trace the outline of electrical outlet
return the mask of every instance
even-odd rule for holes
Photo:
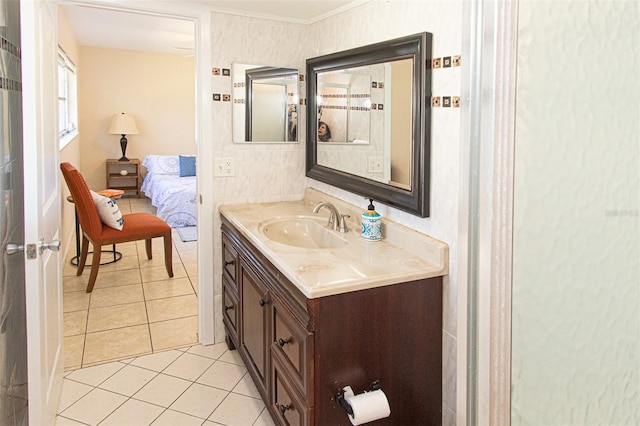
[[[215,159],[214,166],[214,176],[220,177],[227,176],[235,176],[235,167],[233,158],[219,158]]]
[[[368,160],[368,172],[371,173],[381,173],[383,170],[383,161],[382,157],[369,157]]]

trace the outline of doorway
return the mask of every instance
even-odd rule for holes
[[[196,115],[196,150],[199,161],[208,156],[207,147],[203,149],[199,141],[207,138],[208,131],[207,127],[210,123],[207,112],[209,106],[202,102],[201,96],[202,90],[207,90],[208,82],[202,77],[203,75],[201,63],[211,56],[207,47],[209,41],[203,35],[209,33],[209,15],[197,11],[185,11],[183,5],[167,6],[160,6],[150,3],[149,8],[163,8],[161,12],[157,10],[142,10],[128,11],[137,14],[148,14],[151,18],[161,15],[163,19],[172,18],[184,21],[193,21],[195,29],[195,38],[196,82],[196,102],[197,106]],[[205,282],[196,278],[193,282],[197,285],[197,294],[204,297],[198,297],[198,317],[194,320],[197,324],[198,339],[199,343],[213,343],[213,308],[212,303],[206,301],[214,299],[206,296],[213,293],[213,284]],[[207,244],[192,243],[199,247],[191,251],[195,254],[195,263],[202,266],[197,267],[197,275],[212,276],[212,267],[211,262],[200,262],[203,256],[209,257],[214,247],[207,247]],[[202,215],[199,208],[199,217],[205,217],[199,224],[199,231],[206,235],[212,224],[205,219],[210,215]],[[80,2],[63,2],[66,7],[92,7],[91,3]],[[206,168],[197,168],[202,181],[209,181]],[[205,200],[199,207],[207,209],[209,200]],[[174,232],[174,240],[176,244],[180,243],[180,237]],[[132,198],[130,207],[133,211],[141,206],[135,206]],[[174,258],[181,258],[179,256],[174,253]],[[117,10],[122,11],[122,6]],[[157,253],[162,251],[153,250]],[[177,8],[182,10],[176,12]],[[101,11],[102,8],[96,10]]]

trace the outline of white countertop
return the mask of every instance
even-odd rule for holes
[[[308,298],[315,298],[439,276],[448,275],[448,246],[441,241],[383,218],[383,240],[375,242],[366,241],[361,238],[359,221],[361,212],[354,206],[313,189],[307,189],[304,200],[283,202],[228,205],[220,206],[219,211],[246,238]],[[350,231],[346,233],[336,233],[349,243],[339,248],[298,248],[272,241],[260,231],[260,224],[265,221],[283,216],[317,216],[311,211],[318,201],[327,201],[333,203],[341,214],[350,214],[349,225]],[[317,215],[326,219],[329,215],[327,209],[321,209]]]

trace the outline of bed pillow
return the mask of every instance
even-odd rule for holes
[[[196,169],[195,156],[185,156],[179,155],[180,173],[180,177],[196,176]]]
[[[143,160],[142,164],[147,170],[148,174],[167,175],[180,175],[180,164],[178,155],[147,155]]]
[[[90,192],[92,196],[100,217],[103,224],[117,230],[123,230],[124,220],[118,206],[113,199],[100,195],[93,191]]]

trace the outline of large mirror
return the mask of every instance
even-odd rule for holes
[[[298,69],[234,63],[232,64],[233,100],[232,120],[233,124],[233,142],[238,143],[252,142],[257,143],[293,143],[298,142],[299,82]]]
[[[421,33],[410,36],[314,58],[307,59],[307,115],[309,124],[307,128],[307,176],[381,202],[422,217],[429,216],[430,136],[431,59],[431,33]]]

